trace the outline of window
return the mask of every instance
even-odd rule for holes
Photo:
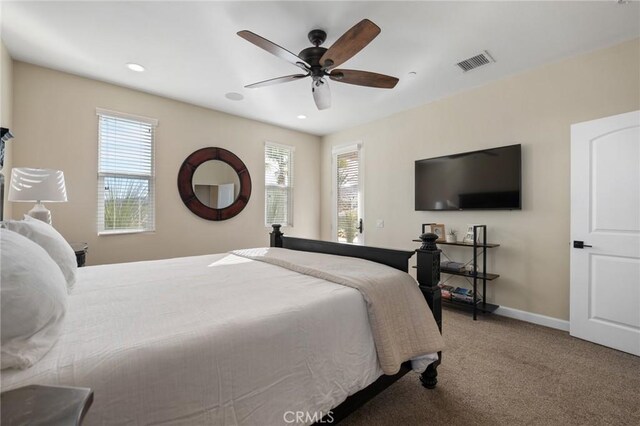
[[[280,224],[284,226],[293,226],[293,160],[294,147],[270,143],[265,143],[265,222],[267,227],[273,224]]]
[[[333,201],[334,205],[333,238],[337,242],[356,244],[364,244],[364,230],[362,224],[362,209],[363,205],[362,198],[363,192],[361,170],[361,144],[357,144],[334,148],[332,165],[333,173]]]
[[[157,120],[101,110],[97,110],[99,119],[98,214],[97,221],[99,234],[105,234],[155,231],[154,175],[154,132]]]

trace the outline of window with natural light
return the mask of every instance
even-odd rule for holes
[[[284,226],[293,226],[293,177],[294,147],[271,143],[265,143],[265,222],[268,227],[274,224],[280,224]]]
[[[362,244],[361,230],[359,227],[360,187],[360,155],[359,148],[357,147],[352,150],[338,153],[334,156],[336,179],[336,203],[337,241],[340,242]]]
[[[155,212],[154,189],[155,185],[154,166],[154,131],[157,124],[156,120],[99,110],[99,139],[98,196],[98,234],[144,232],[155,231]]]

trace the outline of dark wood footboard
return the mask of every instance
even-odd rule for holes
[[[273,229],[270,235],[270,246],[296,250],[314,252],[360,258],[389,266],[405,272],[409,271],[409,260],[417,251],[417,277],[420,288],[442,333],[441,293],[438,285],[440,278],[440,253],[434,241],[439,237],[434,234],[423,234],[421,238],[424,244],[416,251],[408,251],[362,246],[315,240],[287,237],[281,232],[281,225],[272,225]],[[331,410],[331,415],[324,418],[319,424],[330,423],[334,425],[398,380],[411,370],[411,361],[406,361],[398,373],[392,376],[384,375],[366,388],[348,397],[342,404]],[[438,353],[439,359],[428,367],[421,375],[420,379],[424,387],[432,389],[437,385],[437,368],[441,361],[441,353]]]

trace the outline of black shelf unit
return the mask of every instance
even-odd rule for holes
[[[465,271],[463,272],[444,269],[443,268],[442,272],[452,275],[462,276],[464,277],[480,279],[488,281],[494,280],[501,275],[490,273],[478,272],[474,274],[473,272],[469,271]]]
[[[473,247],[474,245],[473,243],[459,242],[449,242],[443,241],[441,242],[437,241],[436,243],[440,245],[450,245],[454,246]],[[481,248],[493,248],[501,246],[499,245],[501,244],[490,243],[486,243],[482,242],[484,243],[479,243],[475,244],[476,247]],[[486,230],[486,225],[477,225],[480,226],[485,227],[485,232]]]
[[[461,276],[473,281],[473,289],[474,299],[472,303],[451,299],[441,299],[444,304],[461,308],[472,311],[473,316],[473,320],[477,320],[477,313],[492,313],[500,306],[486,302],[486,291],[487,281],[495,280],[500,275],[486,272],[487,256],[487,250],[493,248],[499,247],[500,244],[487,243],[487,229],[486,225],[473,225],[473,243],[459,242],[435,242],[439,245],[445,245],[465,247],[469,247],[473,249],[473,271],[457,271],[442,269],[439,271],[450,275]],[[482,298],[477,300],[479,280],[482,284]],[[482,269],[478,270],[478,256],[482,254]],[[483,229],[482,236],[482,242],[478,242],[478,230]],[[419,242],[422,240],[415,240],[414,241]],[[482,250],[479,254],[478,250]]]

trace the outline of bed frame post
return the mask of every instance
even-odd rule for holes
[[[282,248],[283,246],[283,240],[282,238],[284,234],[280,231],[281,225],[279,224],[272,224],[273,231],[271,232],[270,233],[270,246],[273,247],[278,247]]]
[[[440,281],[440,251],[435,242],[438,238],[437,234],[430,233],[426,233],[419,236],[422,241],[422,245],[417,251],[417,279],[420,288],[433,314],[435,320],[441,333],[442,333],[442,314],[441,291],[438,285]],[[423,386],[429,389],[435,388],[437,381],[437,368],[442,359],[442,355],[439,351],[437,361],[431,364],[421,375],[421,381]]]

